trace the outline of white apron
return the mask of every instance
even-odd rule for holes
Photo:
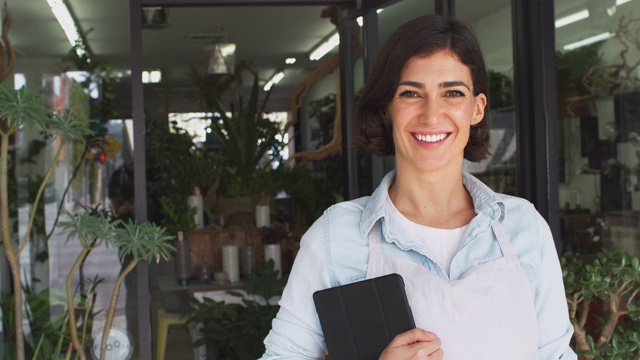
[[[411,306],[417,327],[436,333],[441,340],[445,360],[518,360],[537,359],[537,320],[531,288],[528,280],[508,239],[499,222],[492,220],[492,227],[504,255],[502,258],[472,267],[458,280],[447,281],[423,267],[407,260],[383,253],[379,220],[369,234],[369,244],[370,254],[367,275],[367,279],[392,273],[399,273],[404,279],[408,300]]]

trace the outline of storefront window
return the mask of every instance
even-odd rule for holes
[[[638,254],[640,241],[640,189],[638,182],[640,163],[640,102],[638,61],[640,53],[640,45],[638,41],[640,1],[593,1],[582,3],[557,0],[556,5],[556,56],[558,83],[559,139],[559,194],[561,214],[561,236],[566,250],[590,255],[603,249],[614,248]]]

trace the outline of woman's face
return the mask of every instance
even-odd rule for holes
[[[482,121],[487,100],[485,94],[473,95],[473,84],[469,68],[458,60],[455,54],[446,50],[424,57],[413,57],[408,60],[401,73],[400,80],[393,98],[389,104],[388,111],[393,123],[393,136],[397,166],[416,167],[416,170],[431,171],[453,166],[460,170],[464,156],[464,149],[468,141],[471,126]]]

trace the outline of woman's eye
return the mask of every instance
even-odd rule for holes
[[[405,90],[401,92],[400,92],[399,96],[402,97],[416,97],[419,95],[415,92],[410,90]]]
[[[463,92],[459,90],[449,90],[451,91],[447,91],[446,96],[451,97],[464,97],[466,94]]]

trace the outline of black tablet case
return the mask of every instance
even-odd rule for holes
[[[405,292],[403,278],[396,273],[314,292],[313,297],[331,360],[361,360],[378,359],[381,353],[395,336],[415,327],[413,316]]]

